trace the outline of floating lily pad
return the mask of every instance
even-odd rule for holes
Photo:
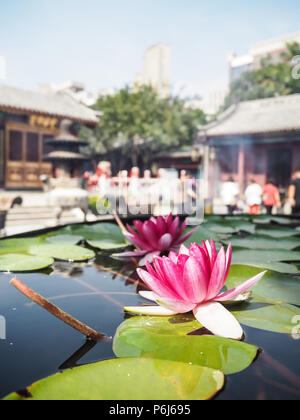
[[[89,260],[95,257],[95,253],[88,249],[79,246],[64,244],[55,243],[51,244],[46,244],[34,245],[29,247],[28,252],[32,255],[42,256],[46,256],[54,258],[59,260],[72,261],[84,261]]]
[[[5,272],[23,272],[41,270],[48,267],[53,264],[54,260],[46,256],[32,256],[21,254],[14,254],[10,254],[0,255],[0,271]]]
[[[43,244],[44,240],[41,238],[17,238],[15,239],[9,239],[1,240],[0,243],[0,255],[4,254],[13,253],[26,253],[29,247],[35,245]]]
[[[31,400],[161,400],[206,400],[211,398],[224,387],[224,374],[219,371],[195,365],[195,366],[180,362],[137,358],[109,360],[64,371],[34,384],[27,390],[32,396]],[[22,400],[27,399],[14,393],[8,396],[5,400]]]
[[[233,249],[233,264],[243,264],[247,265],[247,262],[255,263],[256,262],[260,263],[279,262],[296,262],[300,261],[300,252],[292,251],[284,249],[262,249],[258,251],[245,249]]]
[[[202,240],[210,240],[211,238],[215,241],[219,241],[219,235],[206,228],[206,224],[204,225],[199,226],[198,230],[186,241],[185,242],[185,246],[189,247],[191,243],[195,243],[202,244]],[[187,228],[186,233],[191,230],[192,229],[188,229]]]
[[[291,237],[287,238],[282,238],[279,240],[275,240],[269,236],[261,235],[255,234],[257,235],[252,235],[246,238],[233,237],[227,240],[223,241],[223,242],[227,243],[231,242],[232,246],[237,247],[247,248],[257,250],[266,250],[270,249],[271,250],[278,249],[291,250],[295,249],[300,246],[300,238]]]
[[[234,316],[243,324],[251,327],[263,330],[280,333],[288,334],[292,334],[295,325],[293,322],[294,318],[300,316],[300,310],[298,307],[286,304],[282,304],[280,305],[268,305],[257,309],[236,311],[233,312]]]
[[[110,223],[101,223],[93,225],[73,226],[68,228],[65,232],[73,235],[78,235],[83,237],[92,247],[105,250],[116,249],[127,247],[129,244],[123,235],[121,229],[117,225]]]
[[[255,295],[258,295],[270,300],[276,301],[280,303],[284,302],[296,305],[300,305],[300,278],[272,271],[268,271],[260,281],[251,289]],[[228,289],[235,288],[247,280],[255,276],[261,272],[261,268],[257,268],[243,265],[232,265],[227,279],[226,286]]]
[[[297,224],[300,223],[300,221],[295,219],[277,216],[261,215],[260,215],[252,218],[253,222],[257,224],[266,224],[275,223],[283,225]]]
[[[171,318],[149,317],[135,317],[125,321],[117,330],[114,340],[113,350],[118,357],[139,357],[178,361],[212,368],[220,370],[227,374],[231,374],[239,372],[247,368],[253,361],[257,354],[258,348],[245,343],[213,336],[187,335],[188,331],[192,333],[196,325],[199,330],[202,326],[191,317],[190,320],[185,315],[187,322],[180,316]]]
[[[236,229],[236,231],[242,231],[247,232],[253,234],[255,233],[255,224],[251,223],[250,222],[246,220],[241,219],[239,220],[227,220],[227,223],[232,227]]]
[[[77,235],[79,236],[74,235],[63,234],[59,235],[53,235],[45,237],[46,241],[51,243],[54,244],[63,245],[61,244],[68,245],[75,245],[82,241],[84,238],[84,237]]]
[[[295,236],[299,236],[300,234],[298,230],[277,226],[269,226],[267,227],[258,227],[256,228],[256,232],[261,235],[265,235],[278,239],[282,238],[286,239],[288,237]],[[298,238],[298,239],[300,243],[300,238]]]
[[[217,222],[208,222],[204,224],[205,229],[207,229],[212,232],[219,234],[230,234],[234,233],[238,230],[237,228],[232,226],[228,223],[224,222],[225,223]]]

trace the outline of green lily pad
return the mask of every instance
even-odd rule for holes
[[[287,238],[282,238],[279,240],[275,240],[269,236],[260,235],[256,234],[257,235],[252,235],[246,238],[233,237],[227,240],[222,241],[225,243],[231,242],[232,246],[236,247],[247,248],[257,250],[268,250],[268,249],[272,250],[277,249],[292,250],[300,246],[300,238],[291,237]]]
[[[233,264],[243,264],[247,265],[247,262],[255,263],[256,262],[260,263],[279,262],[296,262],[300,261],[300,252],[292,251],[284,249],[262,249],[258,251],[245,249],[233,249]]]
[[[35,245],[43,244],[44,240],[41,238],[17,238],[15,239],[9,239],[1,240],[0,243],[0,255],[11,253],[22,253],[26,254],[29,247]]]
[[[300,223],[300,221],[295,219],[277,216],[261,215],[260,215],[252,218],[252,221],[257,224],[266,224],[275,223],[283,225],[297,224]]]
[[[219,235],[206,228],[206,225],[200,225],[198,229],[184,244],[188,247],[193,243],[197,243],[201,245],[202,244],[202,240],[206,241],[212,239],[216,242],[219,240]],[[192,229],[187,229],[185,233],[187,233]]]
[[[121,229],[117,225],[110,223],[100,223],[94,225],[72,226],[66,229],[66,233],[82,236],[86,240],[88,244],[95,248],[107,250],[113,249],[117,249],[126,247],[130,244],[123,235]]]
[[[253,234],[255,233],[255,225],[246,220],[240,219],[242,220],[227,220],[227,223],[232,227],[236,229],[236,231],[242,231],[247,232]]]
[[[256,228],[256,232],[261,235],[264,235],[269,236],[273,238],[279,239],[281,238],[285,239],[288,237],[294,236],[298,236],[300,235],[298,231],[294,229],[287,228],[279,226],[269,226],[267,227],[258,227]],[[299,243],[300,242],[300,238],[298,238]]]
[[[78,235],[79,236],[74,235],[63,234],[59,235],[55,235],[47,236],[45,238],[46,242],[49,242],[53,244],[64,245],[76,245],[84,239],[83,237]]]
[[[264,306],[258,309],[235,311],[233,313],[236,318],[243,324],[251,327],[263,330],[280,333],[288,334],[292,334],[295,324],[293,324],[293,320],[300,315],[300,310],[298,307],[286,304],[279,305],[270,305]]]
[[[211,398],[224,387],[224,374],[219,371],[199,366],[195,366],[180,362],[137,358],[109,360],[64,371],[34,384],[27,390],[32,396],[31,400],[161,400],[206,400]],[[15,393],[8,396],[5,400],[22,400],[27,399]]]
[[[21,254],[15,254],[11,253],[11,254],[0,255],[0,271],[5,272],[23,272],[41,270],[46,268],[53,264],[54,260],[46,256],[32,256]]]
[[[56,243],[58,244],[52,243],[54,244],[44,244],[29,246],[28,253],[32,255],[43,256],[50,256],[55,259],[69,261],[84,261],[89,260],[95,257],[95,253],[88,249],[79,246],[64,244]]]
[[[288,303],[296,305],[300,305],[300,278],[272,271],[268,271],[260,281],[251,289],[255,294],[278,303]],[[243,265],[232,265],[227,279],[226,286],[228,289],[235,288],[247,280],[255,276],[261,272],[261,268],[257,268]]]
[[[217,222],[219,223],[213,222],[208,222],[204,224],[204,227],[210,231],[219,234],[231,234],[236,232],[237,230],[237,228],[233,227],[228,223],[223,223]]]
[[[253,361],[257,354],[258,348],[245,343],[213,336],[186,335],[187,331],[192,332],[196,324],[199,330],[202,326],[196,321],[192,321],[180,323],[181,316],[171,318],[149,317],[134,317],[127,320],[118,328],[114,339],[113,350],[118,357],[137,357],[179,361],[211,368],[223,371],[226,374],[231,374],[239,372],[247,368]]]

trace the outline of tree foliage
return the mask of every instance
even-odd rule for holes
[[[225,108],[241,101],[269,98],[277,96],[283,96],[293,94],[300,93],[300,78],[297,79],[292,76],[292,72],[294,64],[292,59],[295,57],[300,56],[300,46],[296,43],[288,45],[287,52],[281,54],[281,60],[274,64],[271,57],[262,60],[260,68],[255,70],[243,73],[240,78],[236,80],[232,83],[230,92],[225,102]]]
[[[139,157],[144,160],[154,153],[165,149],[192,144],[198,126],[206,122],[205,114],[200,110],[194,110],[186,107],[184,100],[178,97],[161,98],[149,85],[137,88],[126,87],[114,94],[99,98],[94,108],[102,114],[96,130],[92,130],[82,127],[80,135],[89,141],[89,147],[91,155],[103,155],[114,150],[125,156],[131,155],[134,163]]]

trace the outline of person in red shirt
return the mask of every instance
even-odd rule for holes
[[[267,210],[267,214],[271,215],[274,207],[281,208],[281,202],[279,190],[277,186],[275,184],[273,180],[268,180],[267,183],[263,189],[263,203]]]

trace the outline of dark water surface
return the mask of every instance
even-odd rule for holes
[[[0,340],[0,398],[14,391],[23,389],[34,382],[55,373],[62,368],[115,358],[112,348],[112,341],[101,341],[95,344],[86,342],[85,338],[79,333],[55,318],[37,305],[33,304],[9,283],[13,276],[9,274],[0,274],[0,315],[6,318],[7,340]],[[56,263],[56,269],[50,275],[45,273],[21,274],[16,276],[30,287],[73,316],[103,334],[113,337],[118,327],[125,319],[123,306],[140,305],[142,300],[137,294],[137,277],[130,271],[123,272],[123,277],[104,270],[101,266],[116,272],[122,270],[122,264],[100,254],[95,261],[88,264]],[[251,328],[245,327],[247,342],[261,347],[263,351],[249,368],[240,373],[227,376],[225,389],[214,398],[219,400],[234,399],[293,399],[298,400],[300,396],[299,378],[300,374],[299,351],[299,343],[288,335],[272,333]],[[130,274],[130,280],[126,278]]]

